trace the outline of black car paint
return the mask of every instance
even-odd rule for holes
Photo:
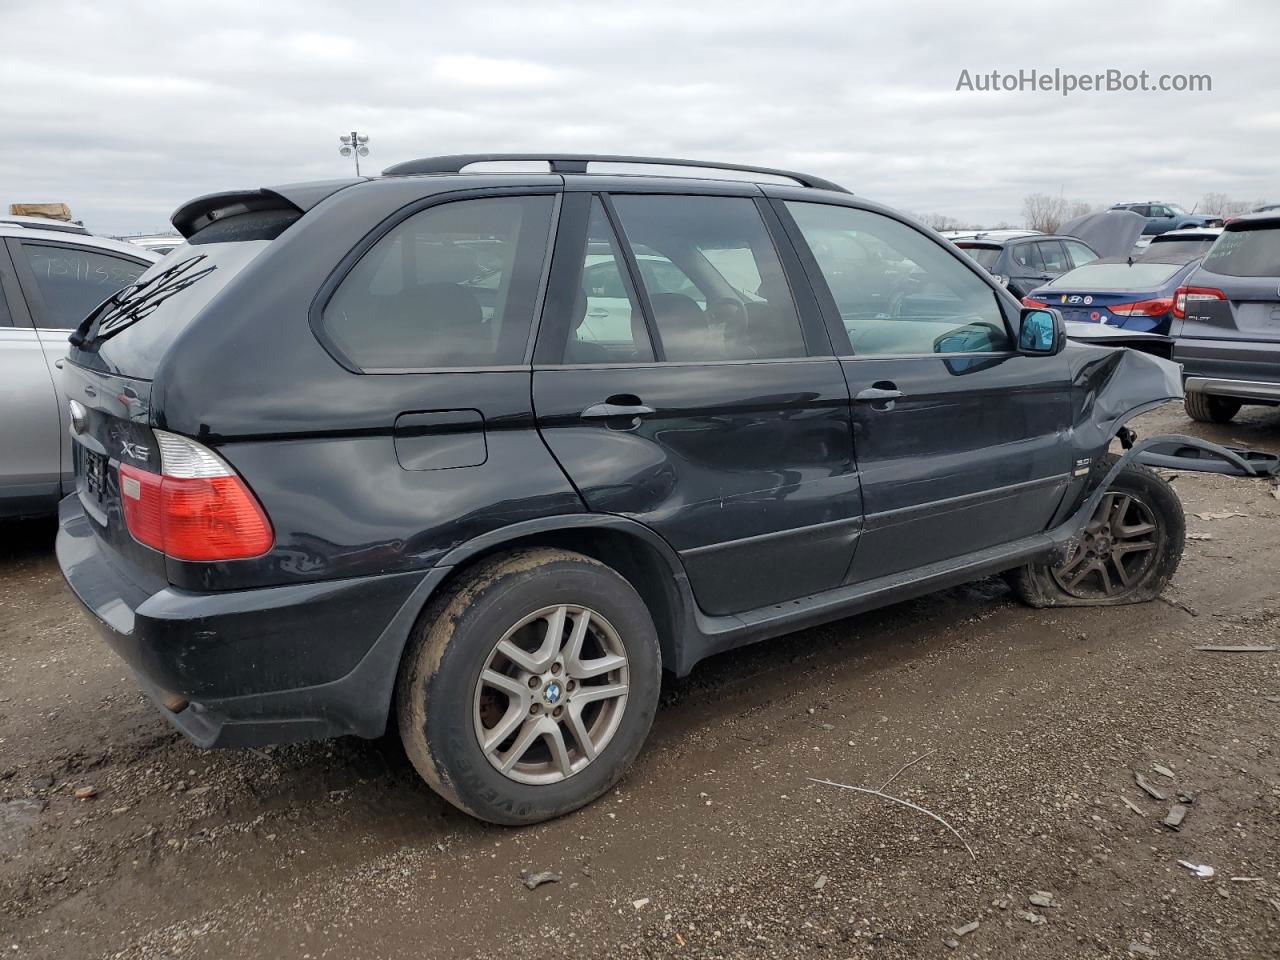
[[[104,528],[78,494],[64,501],[57,552],[69,583],[154,697],[186,706],[168,717],[205,746],[383,731],[400,651],[425,604],[452,570],[489,551],[536,540],[604,554],[638,581],[659,621],[665,667],[681,675],[712,653],[1049,556],[1071,535],[1084,482],[1080,467],[1101,454],[1124,419],[1181,393],[1174,367],[1138,353],[1074,344],[1051,356],[971,354],[883,359],[853,358],[811,257],[787,227],[786,198],[846,204],[916,223],[851,195],[798,188],[643,178],[466,175],[385,178],[333,188],[220,292],[214,317],[189,324],[146,382],[88,367],[103,360],[90,349],[72,352],[85,403],[100,415],[82,442],[102,446],[113,475],[120,462],[119,431],[153,426],[193,437],[217,450],[255,491],[274,527],[276,545],[262,557],[208,565],[171,560]],[[770,225],[804,320],[810,357],[776,362],[581,368],[555,366],[544,336],[530,336],[528,363],[507,368],[358,374],[338,363],[311,328],[329,292],[373,237],[427,204],[470,196],[564,190],[565,211],[574,191],[632,191],[750,196],[776,213]],[[625,392],[655,409],[652,420],[613,425],[583,422],[582,410]],[[977,265],[945,243],[950,254],[992,288],[1016,335],[1017,305]],[[565,298],[552,277],[541,325],[562,332]],[[901,399],[854,400],[866,385],[892,383]]]

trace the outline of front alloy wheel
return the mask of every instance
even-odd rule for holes
[[[1152,600],[1159,596],[1177,569],[1184,547],[1185,523],[1181,502],[1169,483],[1141,464],[1127,463],[1113,479],[1066,559],[1056,564],[1032,563],[1006,574],[1018,597],[1033,607],[1125,604]],[[1118,458],[1108,453],[1092,463],[1086,489],[1093,490],[1106,479]]]
[[[1117,491],[1108,493],[1103,497],[1074,550],[1066,560],[1052,570],[1053,579],[1066,594],[1083,599],[1116,598],[1142,587],[1153,569],[1162,537],[1153,509],[1138,496]]]
[[[501,774],[523,784],[550,784],[572,777],[592,762],[612,740],[625,712],[629,688],[627,652],[617,632],[602,615],[588,607],[562,604],[539,609],[510,628],[494,646],[474,690],[474,729],[484,755]]]

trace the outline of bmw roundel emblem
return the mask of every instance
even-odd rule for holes
[[[560,684],[556,681],[552,681],[545,686],[544,691],[544,698],[548,703],[555,704],[560,700],[562,691]]]

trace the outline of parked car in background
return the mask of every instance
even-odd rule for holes
[[[1280,210],[1246,214],[1231,220],[1196,270],[1175,293],[1173,333],[1175,337],[1174,359],[1183,365],[1186,410],[1193,419],[1210,422],[1228,422],[1244,404],[1280,404]]]
[[[1222,227],[1204,227],[1173,230],[1146,239],[1146,243],[1140,246],[1135,245],[1134,255],[1162,255],[1180,253],[1198,254],[1202,256],[1207,253],[1222,232]]]
[[[212,194],[182,205],[172,222],[191,243],[154,266],[123,296],[89,315],[71,337],[77,486],[62,503],[56,553],[68,583],[167,719],[199,745],[241,746],[342,735],[381,736],[392,723],[422,778],[457,807],[493,823],[529,824],[573,810],[609,790],[641,748],[657,707],[662,670],[681,676],[715,653],[1004,570],[1032,605],[1127,603],[1157,598],[1180,560],[1182,509],[1167,482],[1138,465],[1141,442],[1117,459],[1107,449],[1128,418],[1181,394],[1176,365],[1140,352],[1069,342],[1057,310],[1023,309],[985,270],[921,224],[808,174],[672,160],[487,155],[423,158],[366,178]]]
[[[1199,264],[1201,253],[1162,255],[1158,252],[1150,252],[1140,257],[1100,259],[1063,275],[1049,284],[1037,288],[1021,301],[1027,306],[1050,306],[1060,309],[1066,321],[1107,324],[1128,330],[1161,334],[1168,333],[1173,316],[1174,293]]]
[[[1035,288],[1077,267],[1098,259],[1098,254],[1087,244],[1077,238],[1028,232],[1010,232],[1001,240],[993,234],[978,233],[969,238],[952,241],[964,252],[990,273],[1016,297],[1021,298]]]
[[[941,233],[944,238],[954,242],[981,238],[998,241],[1011,240],[1031,236],[1044,235],[1043,231],[1021,228],[1001,228],[986,230],[948,230]]]
[[[94,306],[135,280],[158,256],[115,240],[93,236],[78,225],[35,217],[4,216],[0,218],[0,411],[0,517],[54,513],[59,499],[73,488],[67,406],[60,387],[68,335]]]
[[[1219,226],[1223,223],[1220,217],[1213,215],[1198,214],[1188,211],[1176,204],[1161,202],[1148,201],[1144,202],[1131,202],[1112,204],[1111,210],[1130,210],[1144,217],[1147,222],[1142,231],[1144,235],[1155,235],[1174,229],[1204,226]]]

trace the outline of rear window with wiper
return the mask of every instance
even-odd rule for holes
[[[1202,265],[1205,270],[1221,275],[1240,277],[1280,277],[1280,226],[1270,225],[1266,227],[1238,230],[1227,230],[1222,234],[1206,256]]]
[[[269,245],[268,239],[194,244],[154,265],[132,283],[94,309],[71,336],[73,361],[87,366],[149,380],[168,348],[196,317],[245,267]]]
[[[1002,251],[1000,247],[976,246],[957,244],[963,252],[987,270],[992,270],[999,258]]]

